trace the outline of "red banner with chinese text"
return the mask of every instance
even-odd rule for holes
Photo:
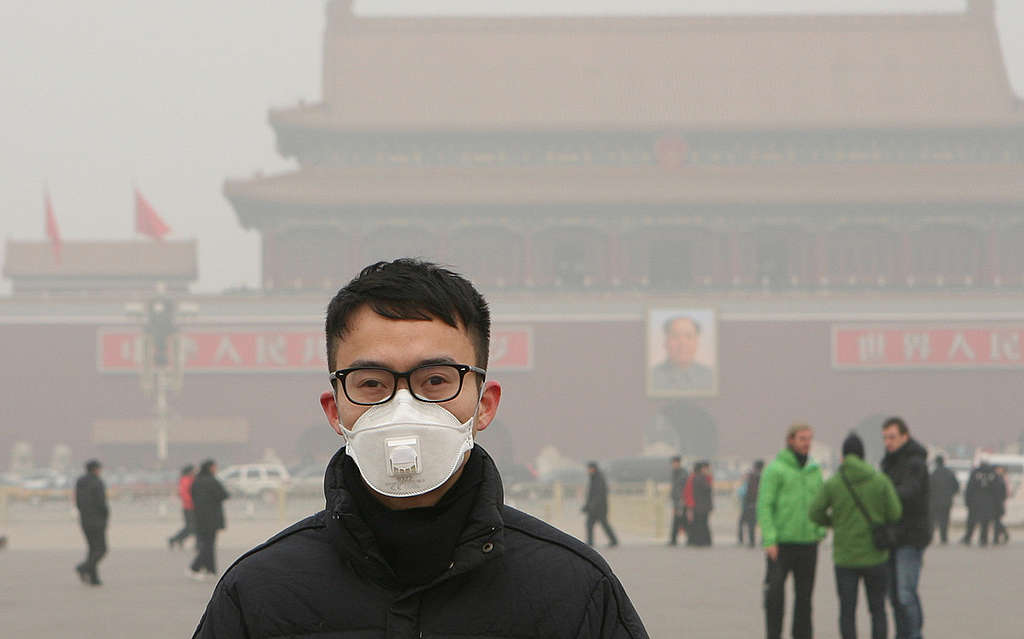
[[[321,331],[283,328],[218,328],[187,328],[178,333],[177,342],[183,358],[185,372],[231,373],[268,372],[327,372],[325,337]],[[110,373],[119,372],[135,373],[140,370],[143,359],[143,336],[139,328],[99,329],[97,336],[97,370]],[[530,370],[533,364],[532,331],[528,328],[492,329],[490,371]]]
[[[832,365],[838,369],[917,369],[1024,368],[1021,345],[1024,340],[1024,324],[974,325],[901,325],[846,325],[834,326],[832,332]]]

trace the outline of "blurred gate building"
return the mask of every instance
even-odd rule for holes
[[[365,17],[340,0],[328,3],[321,100],[269,112],[279,151],[300,167],[288,173],[227,181],[223,189],[243,227],[261,232],[263,288],[257,293],[204,296],[182,332],[187,351],[184,387],[174,402],[183,419],[242,418],[224,432],[181,429],[233,459],[254,457],[270,446],[287,456],[332,445],[315,397],[328,386],[321,334],[323,313],[330,296],[368,262],[417,255],[449,264],[479,285],[492,303],[496,325],[491,372],[506,390],[497,426],[480,440],[508,459],[531,461],[546,443],[577,459],[621,457],[649,451],[748,457],[772,455],[790,421],[806,419],[835,447],[849,428],[873,428],[882,415],[899,413],[927,443],[993,445],[1018,438],[1024,414],[1017,396],[1024,379],[1024,106],[1008,82],[990,0],[971,0],[962,14],[593,17]],[[8,364],[8,384],[33,415],[4,425],[0,451],[25,438],[45,446],[58,430],[79,449],[135,447],[109,429],[110,402],[142,418],[147,406],[132,385],[131,327],[118,319],[116,295],[41,295],[9,249],[6,270],[18,293],[2,302],[5,351],[33,336],[55,346],[54,357],[33,365],[55,370],[49,388],[25,388]],[[172,454],[198,444],[171,438]]]

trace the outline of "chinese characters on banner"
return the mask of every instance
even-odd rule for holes
[[[292,373],[327,372],[325,336],[322,331],[282,328],[186,328],[180,332],[177,341],[184,363],[185,372],[223,373],[274,372]],[[97,335],[97,367],[100,372],[139,372],[143,358],[143,338],[140,330],[133,328],[99,329]],[[492,329],[490,369],[496,371],[529,370],[533,366],[532,331],[528,328]]]
[[[832,367],[839,369],[917,369],[1023,368],[1022,347],[1024,340],[1024,324],[926,325],[901,324],[897,325],[842,325],[832,327]]]

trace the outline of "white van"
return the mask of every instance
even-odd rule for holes
[[[290,481],[290,477],[286,468],[280,464],[266,463],[249,464],[228,466],[218,473],[218,478],[232,495],[244,497],[258,497],[269,504],[276,501],[281,491],[286,489]]]

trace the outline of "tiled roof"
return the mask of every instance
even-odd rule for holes
[[[345,1],[331,5],[326,34],[322,104],[272,113],[274,123],[300,127],[363,130],[502,130],[679,128],[702,129],[783,127],[954,126],[1024,122],[1024,111],[1009,84],[989,0],[971,0],[967,13],[947,14],[716,16],[468,18],[450,17],[355,17]]]
[[[499,205],[537,206],[607,204],[722,204],[852,203],[919,204],[923,202],[1024,203],[1024,166],[1018,164],[920,165],[881,165],[853,166],[745,167],[684,167],[677,169],[648,167],[426,168],[393,167],[375,168],[307,168],[297,172],[254,179],[226,182],[225,191],[245,225],[249,225],[250,203],[268,203],[287,209],[294,206],[317,207],[404,206],[411,209],[422,206]]]

